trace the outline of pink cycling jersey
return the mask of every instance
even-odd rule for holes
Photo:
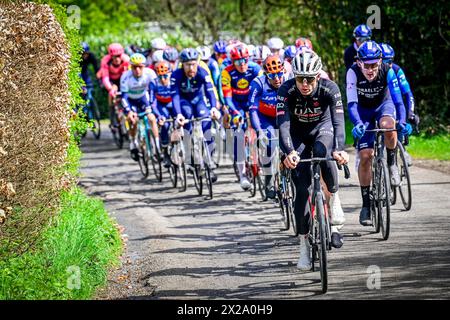
[[[102,58],[101,63],[101,71],[102,81],[107,91],[111,90],[112,85],[110,80],[119,81],[121,76],[124,72],[128,70],[129,64],[129,56],[126,54],[122,54],[121,57],[122,63],[118,66],[114,66],[112,63],[112,56],[108,54]]]

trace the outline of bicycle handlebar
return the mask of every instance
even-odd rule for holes
[[[334,161],[338,161],[336,159],[332,158],[327,158],[315,157],[307,159],[301,159],[297,161],[295,156],[293,159],[294,161],[299,163],[312,162]],[[344,165],[337,164],[339,170],[342,170],[342,165],[344,169],[345,180],[350,178],[350,171],[347,164],[342,164]]]

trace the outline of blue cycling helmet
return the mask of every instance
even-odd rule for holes
[[[88,44],[86,42],[82,42],[82,47],[84,52],[89,52],[90,48]]]
[[[372,32],[370,28],[366,25],[365,24],[361,24],[356,27],[353,32],[353,36],[356,38],[369,38],[372,36]]]
[[[180,54],[180,60],[181,62],[185,62],[194,60],[198,60],[198,58],[199,54],[197,50],[193,48],[187,48],[183,50],[182,51]]]
[[[374,63],[378,61],[382,56],[382,51],[379,45],[374,41],[369,40],[369,41],[364,42],[359,48],[357,52],[357,56],[359,60],[368,63]]]
[[[173,62],[177,60],[179,56],[177,49],[173,47],[168,47],[170,48],[166,48],[163,52],[163,59],[170,62]]]
[[[225,54],[227,53],[226,49],[227,45],[228,45],[226,41],[220,40],[216,42],[215,41],[214,47],[214,51],[221,54]]]
[[[384,62],[386,60],[390,62],[394,59],[395,53],[393,47],[386,43],[380,43],[380,46],[382,50],[382,54]]]
[[[297,50],[296,46],[292,45],[286,47],[284,52],[284,56],[288,58],[293,59],[295,57]]]

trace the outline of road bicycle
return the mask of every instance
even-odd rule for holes
[[[162,182],[162,161],[161,157],[160,152],[157,147],[155,137],[152,130],[148,117],[149,112],[145,111],[146,112],[138,113],[137,137],[138,145],[138,161],[142,175],[147,178],[149,173],[148,163],[151,162],[154,174],[158,182]]]
[[[123,148],[124,141],[129,141],[128,134],[129,129],[123,107],[121,104],[121,92],[117,92],[116,96],[113,99],[113,113],[114,111],[112,127],[111,125],[110,127],[113,137],[113,139],[118,148],[121,149]]]
[[[93,86],[91,85],[89,86],[83,87],[83,96],[85,103],[83,106],[83,111],[86,115],[87,121],[91,123],[91,130],[95,138],[99,140],[101,133],[100,119],[101,119],[99,108],[97,103],[93,95]],[[83,137],[86,135],[84,133]]]
[[[186,155],[185,148],[183,140],[184,134],[184,130],[182,127],[175,125],[171,125],[169,131],[170,143],[168,148],[168,152],[170,157],[171,163],[170,167],[168,168],[170,179],[174,188],[179,188],[179,191],[184,192],[187,188],[187,173],[185,161]],[[174,119],[169,119],[165,121],[174,123]]]

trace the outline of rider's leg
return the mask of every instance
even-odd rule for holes
[[[116,124],[117,126],[117,119],[115,119],[115,109],[113,103],[113,99],[108,93],[108,101],[110,120],[110,127],[113,128]],[[112,84],[112,86],[113,90],[118,91],[118,87],[116,84]]]

